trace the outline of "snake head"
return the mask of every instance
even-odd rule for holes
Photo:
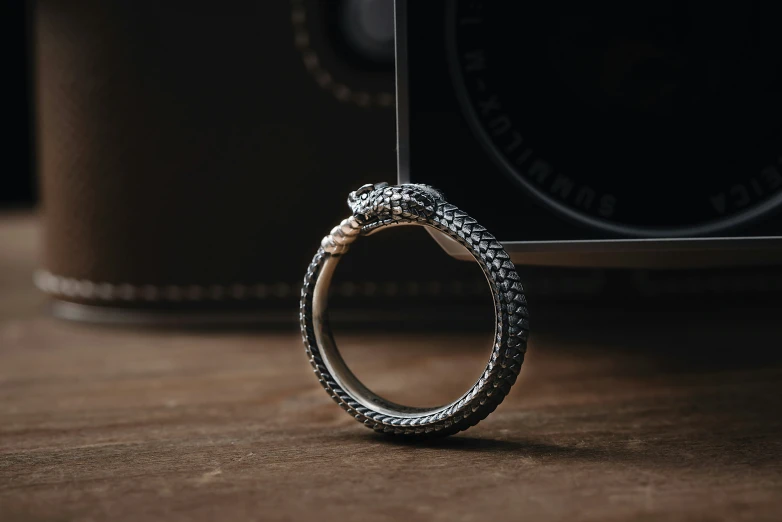
[[[438,203],[445,200],[444,196],[439,191],[428,185],[414,184],[404,184],[392,187],[385,183],[365,185],[350,193],[348,199],[348,204],[353,213],[353,217],[362,225],[379,220],[395,220],[415,217],[420,218],[429,216],[435,213]]]
[[[374,184],[366,184],[354,191],[350,192],[347,201],[348,205],[353,213],[358,217],[367,213],[371,193],[375,191],[387,188],[389,184],[385,182]]]

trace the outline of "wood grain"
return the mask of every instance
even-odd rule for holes
[[[141,329],[101,327],[68,323],[48,318],[44,299],[31,287],[30,274],[37,255],[34,221],[24,216],[4,216],[0,224],[0,520],[479,520],[699,520],[780,520],[782,513],[782,369],[779,309],[751,309],[743,303],[712,303],[705,311],[608,309],[589,315],[583,310],[558,311],[559,321],[544,319],[535,331],[520,380],[505,403],[483,423],[460,436],[424,444],[404,444],[374,434],[359,425],[331,402],[312,376],[296,328],[268,331]],[[487,339],[478,333],[429,332],[399,335],[354,331],[339,336],[359,374],[376,376],[373,385],[396,398],[419,398],[415,390],[433,373],[442,376],[426,391],[431,398],[452,397],[481,366]]]

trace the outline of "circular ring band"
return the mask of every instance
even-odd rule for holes
[[[349,195],[348,203],[354,213],[338,225],[324,238],[307,271],[302,288],[300,307],[300,324],[305,348],[320,383],[337,403],[360,422],[376,431],[409,436],[449,435],[473,426],[488,416],[503,400],[516,380],[525,355],[528,333],[528,311],[522,285],[508,254],[497,240],[471,217],[446,201],[441,193],[427,185],[407,184],[395,186],[382,183],[364,186]],[[496,318],[494,344],[486,368],[476,383],[463,395],[452,403],[436,408],[408,407],[393,403],[375,394],[360,382],[346,365],[335,343],[329,326],[327,310],[328,289],[335,269],[341,257],[358,237],[368,235],[391,225],[411,225],[428,226],[457,241],[469,250],[484,272],[492,292]]]

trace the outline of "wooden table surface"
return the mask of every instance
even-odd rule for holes
[[[779,308],[748,308],[736,303],[717,303],[701,313],[694,310],[608,311],[562,310],[562,321],[545,321],[535,330],[519,382],[505,403],[481,425],[451,439],[408,445],[372,433],[351,419],[328,398],[311,374],[295,327],[270,331],[140,329],[73,324],[48,317],[44,300],[29,283],[37,252],[34,222],[27,216],[0,217],[0,521],[25,520],[477,520],[666,520],[782,520],[782,330]],[[399,400],[421,397],[414,390],[432,375],[439,377],[427,390],[429,400],[454,396],[482,367],[486,337],[471,332],[390,334],[354,331],[340,335],[349,361],[381,391]]]

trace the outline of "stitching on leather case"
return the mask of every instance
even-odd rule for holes
[[[331,73],[321,65],[318,55],[310,45],[310,35],[306,23],[307,13],[303,0],[291,0],[291,19],[294,31],[294,41],[296,48],[300,51],[302,59],[306,68],[321,88],[332,93],[341,102],[351,102],[361,107],[367,108],[373,105],[384,107],[391,107],[394,102],[394,94],[388,92],[372,93],[364,91],[356,91],[334,79]]]
[[[108,302],[198,302],[231,300],[236,301],[280,299],[300,296],[300,282],[288,283],[280,281],[263,283],[160,285],[99,282],[85,279],[77,279],[55,274],[47,270],[41,269],[36,271],[33,278],[35,286],[48,295]],[[371,281],[346,282],[333,286],[331,292],[335,295],[346,297],[381,297],[474,296],[486,294],[486,283],[482,280],[468,282],[458,281],[408,281],[375,282]],[[536,292],[540,295],[590,295],[596,293],[602,279],[594,280],[584,279],[579,282],[568,278],[536,276]]]
[[[246,284],[218,284],[160,285],[99,282],[56,275],[46,270],[37,270],[34,275],[35,286],[43,292],[50,295],[101,301],[148,302],[188,302],[239,300],[278,299],[294,296],[299,297],[300,285],[281,282]],[[335,294],[347,297],[360,296],[382,296],[389,297],[450,295],[455,296],[478,295],[485,292],[485,282],[466,283],[455,281],[445,283],[438,281],[421,282],[415,281],[399,282],[395,281],[379,282],[364,281],[366,282],[345,282],[332,289]]]

